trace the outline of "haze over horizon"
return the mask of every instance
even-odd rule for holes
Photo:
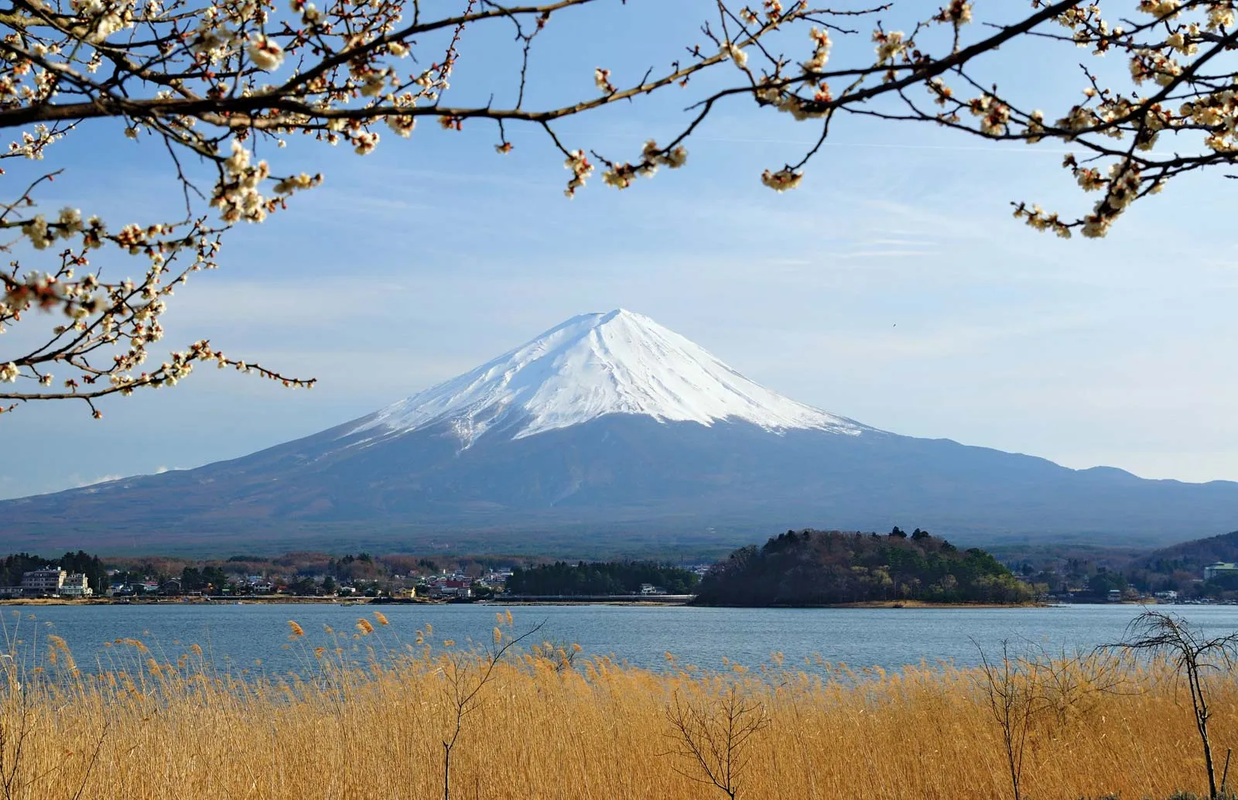
[[[35,403],[0,421],[7,446],[25,454],[0,470],[0,499],[234,458],[357,418],[476,366],[576,314],[622,307],[641,312],[705,348],[753,380],[799,402],[891,431],[1041,456],[1070,467],[1114,466],[1147,478],[1238,479],[1238,380],[1231,365],[1238,247],[1212,242],[1211,232],[1229,230],[1231,188],[1218,176],[1187,176],[1128,212],[1104,242],[1056,240],[1010,219],[1010,200],[1075,211],[1091,203],[1060,166],[1063,148],[982,143],[928,127],[841,123],[799,189],[779,196],[759,184],[760,171],[798,156],[814,132],[734,102],[688,141],[689,164],[617,193],[595,177],[573,202],[561,196],[567,173],[536,130],[511,130],[514,152],[497,157],[489,125],[449,133],[421,125],[408,143],[389,135],[370,157],[294,144],[270,157],[291,168],[325,172],[326,182],[262,225],[236,229],[225,241],[219,273],[197,276],[171,300],[164,351],[205,335],[229,353],[322,381],[312,392],[291,392],[265,381],[201,367],[177,388],[106,401],[96,422],[84,407]],[[71,137],[55,147],[71,168],[55,186],[90,214],[106,206],[118,224],[177,198],[159,147],[92,122],[94,137]],[[545,46],[562,93],[590,86],[598,61],[620,74],[639,70],[696,37],[693,15],[647,32],[620,14],[586,9],[575,14],[577,28],[551,26]],[[574,143],[631,154],[650,136],[663,139],[685,119],[674,93],[571,122],[563,129]],[[1073,64],[1047,66],[1034,76],[994,64],[995,78],[1049,109],[1072,103],[1078,82]],[[456,81],[467,92],[469,73],[503,61],[480,39],[465,41]]]

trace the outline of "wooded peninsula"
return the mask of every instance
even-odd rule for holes
[[[790,531],[770,539],[762,547],[750,546],[739,549],[705,575],[697,589],[696,605],[763,607],[767,606],[815,606],[890,601],[912,601],[942,603],[1025,604],[1034,600],[1034,591],[988,553],[977,548],[963,550],[918,528],[910,535],[896,527],[887,535],[808,530]]]

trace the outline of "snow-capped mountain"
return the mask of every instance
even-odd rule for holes
[[[1238,529],[1238,484],[1143,480],[1117,469],[1070,470],[1040,458],[893,434],[794,401],[750,381],[702,348],[639,314],[621,310],[575,317],[476,369],[355,421],[232,461],[0,503],[0,548],[43,552],[84,547],[101,552],[267,552],[292,549],[505,552],[584,555],[693,552],[762,540],[775,531],[803,527],[872,530],[919,526],[964,543],[1070,540],[1110,544],[1164,544]]]
[[[661,422],[693,422],[708,426],[717,421],[747,422],[766,430],[811,429],[855,435],[866,428],[853,421],[798,403],[750,381],[696,344],[638,313],[622,310],[576,316],[527,343],[463,375],[398,402],[366,418],[343,435],[372,430],[375,436],[401,435],[446,422],[466,446],[489,432],[499,432],[510,440],[589,422],[610,414],[642,415]]]

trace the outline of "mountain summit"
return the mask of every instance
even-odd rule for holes
[[[478,368],[357,420],[231,461],[0,503],[0,549],[46,553],[86,546],[103,553],[266,552],[295,549],[496,552],[580,556],[713,551],[764,539],[773,531],[806,528],[888,531],[893,525],[920,526],[965,545],[1065,541],[1127,545],[1167,544],[1238,528],[1238,484],[1148,481],[1116,469],[1071,470],[1040,458],[888,433],[790,400],[745,378],[699,346],[639,314],[618,310],[575,317]]]
[[[743,421],[769,431],[812,429],[855,435],[866,429],[860,424],[798,403],[752,382],[691,341],[640,314],[622,309],[577,316],[470,372],[398,402],[361,421],[347,433],[371,431],[373,437],[400,435],[446,422],[467,447],[483,435],[500,433],[509,440],[590,422],[610,414],[640,415],[662,422],[693,422],[708,426],[717,421]]]

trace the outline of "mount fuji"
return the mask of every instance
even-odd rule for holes
[[[800,429],[859,435],[865,426],[792,401],[745,378],[699,346],[642,315],[621,309],[605,314],[588,314],[575,317],[520,347],[464,375],[399,402],[364,419],[349,432],[374,431],[378,439],[402,435],[445,422],[464,449],[486,434],[514,440],[587,423],[608,415],[635,415],[661,422],[692,422],[709,427],[717,422],[747,423],[771,432]]]
[[[969,544],[1087,542],[1113,546],[1165,544],[1238,528],[1238,482],[1189,483],[1146,480],[1110,467],[1075,471],[1032,456],[896,435],[794,401],[749,380],[694,343],[639,314],[618,310],[575,317],[464,375],[329,430],[231,461],[0,503],[0,547],[38,551],[86,546],[102,552],[247,552],[313,548],[600,555],[720,549],[789,528],[888,529],[893,525],[920,526]]]

